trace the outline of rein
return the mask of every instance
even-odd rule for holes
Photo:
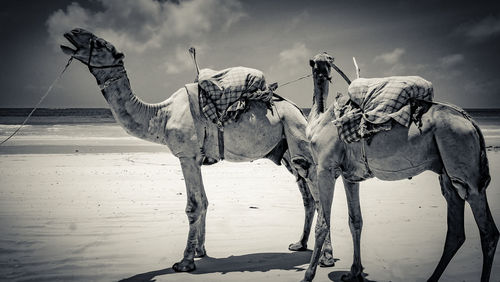
[[[34,106],[32,110],[28,115],[20,126],[9,136],[0,143],[0,147],[2,145],[15,135],[27,122],[32,115],[39,106],[48,95],[51,91],[55,84],[57,83],[69,66],[73,59],[73,57],[70,57],[67,63],[64,68],[52,83],[48,88],[45,93],[41,98],[38,103]]]
[[[296,79],[286,82],[282,84],[278,84],[280,88],[281,87],[286,86],[286,85],[294,83],[301,80],[312,76],[314,74],[307,74],[309,75],[305,75]]]

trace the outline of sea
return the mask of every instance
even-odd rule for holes
[[[116,123],[110,110],[106,108],[64,108],[60,109],[38,108],[27,122],[16,135],[0,146],[0,154],[57,154],[80,153],[108,153],[131,152],[145,152],[168,151],[166,146],[159,145],[130,136]],[[488,150],[500,150],[500,109],[465,109],[479,125],[484,135]],[[0,108],[0,143],[13,133],[31,112],[32,108]],[[307,115],[311,109],[304,107],[303,112]]]

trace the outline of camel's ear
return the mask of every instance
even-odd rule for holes
[[[123,60],[125,56],[124,55],[123,53],[119,52],[118,52],[114,55],[115,59],[119,60]]]
[[[315,64],[314,60],[310,59],[309,62],[310,66],[313,67],[315,66]]]
[[[328,62],[331,68],[332,67],[334,66],[334,58],[330,56],[328,56]]]

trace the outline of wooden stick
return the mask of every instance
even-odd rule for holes
[[[360,78],[360,70],[357,64],[355,57],[353,57],[353,61],[355,66],[356,74],[357,78]]]
[[[351,80],[346,76],[344,72],[339,69],[333,62],[330,62],[332,66],[344,79],[347,83],[348,84],[350,85],[351,84]]]
[[[189,50],[190,55],[191,55],[194,62],[196,69],[198,75],[199,73],[199,69],[196,59],[196,51],[194,47],[190,47]]]

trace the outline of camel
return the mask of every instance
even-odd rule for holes
[[[316,168],[321,211],[320,218],[322,222],[315,235],[316,241],[311,260],[303,281],[311,281],[314,277],[319,256],[320,247],[330,227],[330,218],[335,182],[338,177],[342,175],[348,204],[349,224],[354,246],[354,260],[349,274],[343,277],[343,281],[363,281],[360,247],[361,230],[363,224],[359,200],[359,182],[374,177],[384,180],[399,180],[409,178],[427,170],[433,171],[439,175],[442,194],[447,201],[447,233],[442,257],[428,281],[438,281],[446,267],[465,240],[464,223],[464,201],[469,203],[480,232],[483,257],[481,281],[489,281],[492,264],[499,236],[499,232],[494,222],[487,202],[486,189],[490,181],[489,171],[483,135],[477,124],[461,109],[455,106],[433,102],[427,112],[422,115],[422,123],[419,129],[414,123],[408,128],[396,123],[392,130],[380,132],[374,135],[369,142],[364,138],[360,142],[346,143],[339,138],[337,128],[331,121],[335,119],[334,103],[326,110],[324,106],[328,93],[331,67],[337,69],[330,55],[323,53],[315,56],[310,62],[312,68],[314,84],[313,107],[310,114],[306,133],[311,142],[311,148]]]
[[[197,91],[197,84],[191,83],[181,88],[163,102],[155,104],[145,103],[133,94],[123,63],[124,55],[108,42],[83,29],[75,29],[63,35],[76,49],[61,45],[63,52],[84,63],[95,77],[103,95],[109,104],[115,119],[129,134],[149,141],[166,145],[175,156],[179,158],[183,173],[187,192],[187,205],[185,211],[189,220],[189,232],[183,259],[172,266],[175,271],[185,272],[195,270],[194,257],[205,257],[205,221],[208,203],[202,180],[201,169],[203,157],[214,159],[218,157],[207,152],[205,157],[200,153],[192,112],[196,108],[189,104],[188,91]],[[312,159],[305,133],[307,122],[299,108],[283,98],[273,102],[275,111],[271,112],[263,102],[250,101],[249,109],[240,116],[238,123],[229,123],[224,128],[224,154],[226,160],[238,162],[249,161],[266,157],[277,163],[283,158],[283,162],[289,171],[295,175],[304,203],[305,217],[302,235],[299,241],[288,246],[291,251],[307,251],[307,243],[317,202],[313,197],[315,193],[315,173],[308,173],[308,167],[312,167]],[[321,262],[325,267],[334,265],[331,243],[326,239]]]

